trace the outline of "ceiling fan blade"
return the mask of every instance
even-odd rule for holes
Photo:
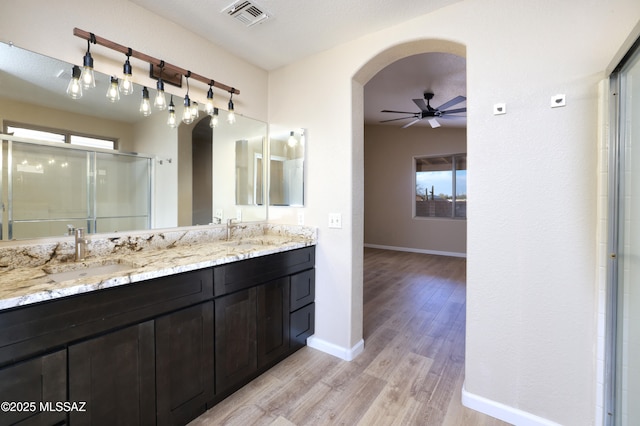
[[[434,118],[429,118],[428,121],[431,126],[431,128],[437,128],[441,126],[439,122]]]
[[[391,110],[383,110],[380,112],[389,113],[399,113],[415,115],[417,114],[414,112],[401,111]]]
[[[467,116],[446,115],[445,115],[442,115],[438,117],[439,119],[452,120],[466,120]]]
[[[413,99],[413,102],[423,111],[429,111],[424,99]]]
[[[441,111],[441,114],[451,114],[458,113],[467,112],[466,106],[465,108],[460,108],[451,110]]]
[[[458,96],[454,98],[447,102],[446,102],[435,109],[442,111],[452,106],[462,102],[466,100],[466,97],[462,96]]]
[[[398,118],[394,119],[384,120],[378,122],[380,123],[389,122],[403,120],[411,118],[416,118],[415,114],[414,116]]]
[[[416,123],[421,120],[421,118],[417,118],[412,121],[408,123],[403,126],[402,127],[402,128],[406,128]]]

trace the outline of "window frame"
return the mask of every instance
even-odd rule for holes
[[[114,138],[95,135],[61,129],[18,122],[8,121],[3,121],[3,133],[8,134],[9,127],[19,128],[29,130],[51,133],[63,136],[63,142],[44,140],[47,142],[56,144],[57,143],[62,143],[80,147],[105,150],[108,151],[118,151],[118,139]],[[73,143],[71,138],[74,137],[88,138],[108,142],[112,142],[112,147],[99,147],[94,145]]]
[[[463,220],[467,220],[466,211],[464,216],[456,216],[456,204],[458,203],[457,184],[457,172],[461,170],[468,170],[468,168],[462,169],[456,169],[459,159],[463,158],[466,165],[467,160],[467,153],[465,152],[459,153],[434,155],[417,155],[412,157],[412,168],[413,172],[412,177],[413,184],[412,189],[412,215],[413,219],[435,219],[440,220],[444,219]],[[452,204],[450,216],[423,216],[417,214],[417,210],[418,194],[417,190],[418,180],[417,178],[418,168],[417,162],[422,159],[434,159],[436,158],[450,158],[451,160],[452,187],[451,188],[452,192],[451,199]],[[465,193],[465,202],[467,202],[467,197]]]

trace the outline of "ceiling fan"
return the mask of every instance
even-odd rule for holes
[[[406,128],[414,124],[423,119],[427,119],[432,128],[440,127],[440,123],[436,119],[442,119],[461,118],[464,116],[456,116],[450,114],[462,113],[466,112],[467,108],[447,109],[466,100],[466,97],[462,96],[458,96],[435,108],[430,105],[430,100],[433,98],[434,94],[430,92],[424,92],[424,99],[413,99],[413,102],[420,108],[421,112],[413,112],[389,110],[383,110],[380,112],[391,113],[410,114],[410,116],[387,120],[380,121],[381,123],[386,122],[402,120],[413,118],[413,120],[401,127]]]

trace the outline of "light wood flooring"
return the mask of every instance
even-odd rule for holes
[[[366,248],[364,258],[364,352],[353,361],[347,362],[313,349],[305,347],[271,369],[193,421],[191,425],[270,425],[274,426],[309,425],[348,425],[495,426],[507,424],[462,406],[459,402],[464,375],[465,301],[466,259],[373,249]]]

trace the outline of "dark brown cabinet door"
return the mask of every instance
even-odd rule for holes
[[[289,350],[289,277],[284,277],[277,280],[272,281],[257,287],[257,314],[258,322],[257,326],[258,344],[258,368],[261,368],[279,359],[286,354]]]
[[[0,370],[0,401],[15,405],[2,408],[0,415],[0,425],[51,425],[66,421],[66,413],[54,411],[56,402],[66,402],[67,373],[66,362],[66,349],[57,352],[39,357],[4,368]],[[50,403],[52,407],[43,411],[40,403]],[[16,404],[20,404],[19,408]]]
[[[257,371],[256,324],[256,288],[252,288],[215,299],[215,365],[216,395],[224,394],[234,390],[242,384],[249,377]]]
[[[213,302],[207,302],[156,319],[156,375],[157,397],[157,425],[184,425],[201,414],[206,410],[206,403],[214,397]]]
[[[86,412],[70,412],[70,421],[72,425],[151,425],[156,423],[155,386],[154,321],[147,322],[119,330],[69,347],[69,401],[86,401]]]

